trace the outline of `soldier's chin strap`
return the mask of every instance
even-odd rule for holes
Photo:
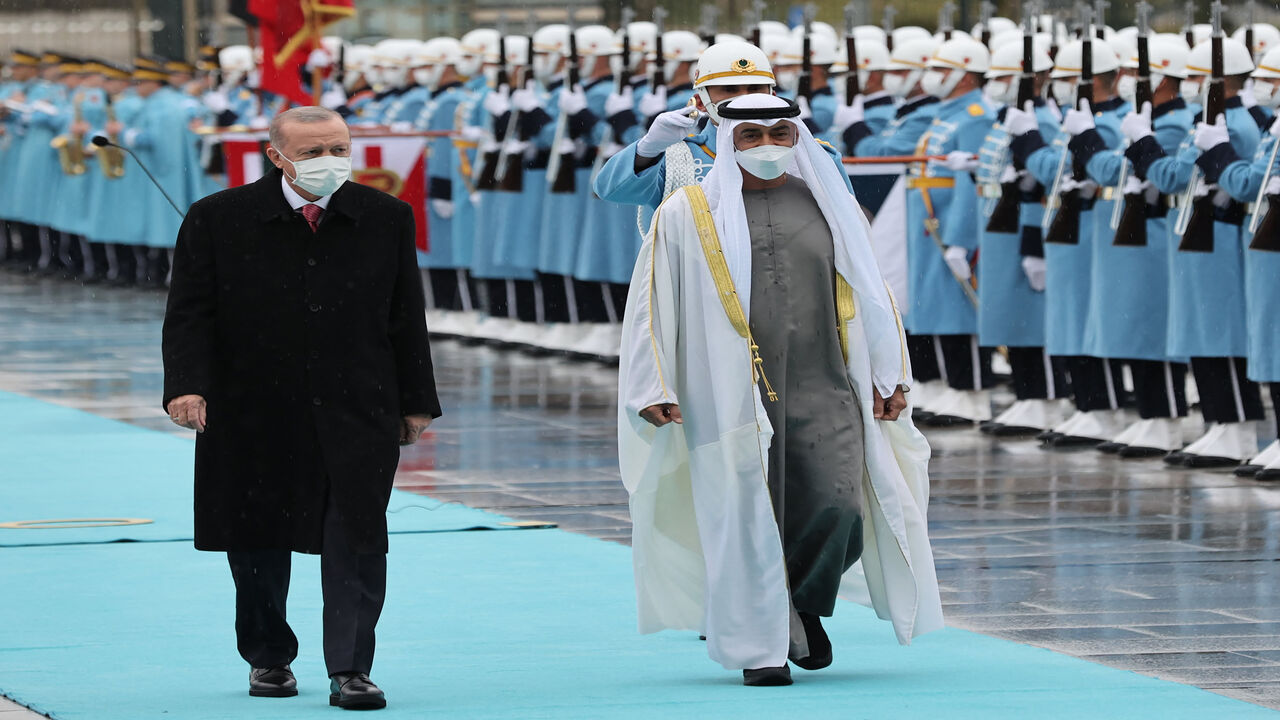
[[[739,108],[733,107],[736,97],[720,105],[718,111],[721,117],[732,120],[770,120],[794,118],[800,116],[800,109],[796,101],[780,98],[786,102],[786,106],[776,107],[761,107]]]

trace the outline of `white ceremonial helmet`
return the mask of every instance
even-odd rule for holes
[[[746,42],[746,38],[737,34],[729,33],[716,33],[714,37],[714,42],[718,43],[735,41],[738,42]]]
[[[1199,23],[1192,26],[1193,45],[1197,45],[1202,42],[1209,40],[1212,36],[1212,25],[1205,23]]]
[[[611,70],[616,76],[620,72],[623,49],[620,38],[612,30],[602,25],[589,25],[575,29],[575,39],[580,67],[584,76],[590,74],[598,58],[608,58]]]
[[[407,64],[413,49],[408,40],[392,38],[380,41],[375,45],[371,63],[374,69],[374,77],[380,87],[402,88],[407,84],[408,72]]]
[[[887,48],[883,44],[870,40],[857,40],[856,44],[859,84],[864,87],[869,80],[871,72],[887,70],[890,65],[890,54]],[[847,68],[847,58],[844,63]]]
[[[951,39],[973,39],[971,35],[964,31],[959,29],[953,29],[951,32]],[[940,31],[933,34],[936,41],[940,43],[944,42],[944,34]]]
[[[1222,43],[1223,53],[1223,73],[1227,76],[1250,74],[1255,69],[1251,53],[1245,46],[1243,42],[1228,38],[1224,38]],[[1211,73],[1212,42],[1207,40],[1196,45],[1187,56],[1186,69],[1188,76],[1207,75]]]
[[[1152,74],[1151,82],[1154,89],[1165,76],[1180,79],[1186,78],[1186,63],[1189,52],[1183,36],[1179,34],[1157,34],[1150,37],[1148,41],[1149,66]]]
[[[928,62],[927,69],[921,78],[921,87],[926,93],[939,98],[947,98],[967,72],[986,73],[990,64],[990,53],[981,42],[967,37],[954,37],[940,45]]]
[[[1023,42],[1019,39],[1014,42],[1008,42],[999,46],[992,52],[988,69],[985,74],[984,92],[995,103],[1009,105],[1016,102],[1020,76],[1023,71]],[[1033,41],[1031,73],[1047,72],[1052,69],[1054,64],[1047,51],[1035,46]]]
[[[928,62],[939,45],[931,35],[925,35],[900,43],[896,43],[891,55],[884,82],[886,91],[899,98],[907,98],[915,88],[927,66]]]
[[[1018,29],[1018,24],[1008,18],[998,16],[990,18],[990,34],[993,39],[1000,33]],[[982,22],[978,22],[972,28],[970,35],[975,38],[980,38],[982,33],[985,29]]]
[[[1075,102],[1076,85],[1082,73],[1083,45],[1082,40],[1073,40],[1059,49],[1051,75],[1051,92],[1056,102],[1063,107],[1073,107]],[[1120,59],[1106,41],[1093,38],[1091,42],[1092,71],[1095,75],[1117,71],[1120,66]]]
[[[635,21],[628,24],[627,31],[629,56],[626,60],[631,67],[640,67],[641,63],[651,57],[656,50],[657,26],[651,21]],[[622,32],[620,29],[617,34],[618,42],[622,41]]]
[[[1254,23],[1253,27],[1254,41],[1251,50],[1255,57],[1261,57],[1274,48],[1280,46],[1280,29],[1269,23]],[[1247,26],[1241,26],[1232,33],[1231,38],[1244,44],[1246,38]]]
[[[800,74],[802,70],[803,55],[802,38],[794,36],[788,36],[784,38],[776,38],[778,45],[775,53],[769,54],[773,66],[777,89],[787,93],[794,93],[798,91]],[[773,39],[768,43],[763,40],[761,44],[772,44]]]
[[[1280,46],[1276,46],[1263,55],[1257,65],[1253,74],[1254,81],[1253,92],[1260,105],[1274,108],[1280,105],[1280,65]]]
[[[321,38],[320,46],[317,50],[313,50],[308,60],[309,63],[314,63],[318,67],[327,68],[335,64],[342,51],[345,44],[342,38],[335,36],[325,36]]]
[[[345,74],[343,80],[344,87],[349,92],[354,89],[362,77],[371,85],[373,84],[367,77],[373,52],[372,46],[357,44],[347,48],[343,57]]]
[[[810,36],[821,36],[830,39],[834,45],[840,38],[840,36],[831,25],[820,21],[815,21],[810,24]],[[802,25],[791,29],[790,33],[793,37],[802,38],[804,34],[804,29]]]
[[[663,48],[664,58],[662,59],[665,82],[671,82],[675,72],[682,62],[697,62],[704,48],[704,44],[701,38],[695,33],[683,30],[673,30],[663,34]]]
[[[776,35],[781,35],[783,36],[790,35],[791,31],[787,25],[781,22],[765,20],[758,23],[757,27],[759,28],[761,38]]]
[[[432,91],[436,90],[447,67],[458,65],[462,58],[462,48],[459,41],[449,37],[438,37],[426,41],[416,51],[412,62],[414,66],[413,75],[416,82]]]
[[[1117,57],[1120,67],[1132,67],[1136,68],[1136,59],[1132,66],[1127,66],[1123,63],[1129,58],[1136,58],[1138,49],[1136,41],[1130,42],[1122,37],[1118,35],[1107,42]]]
[[[1125,39],[1133,47],[1137,48],[1137,39],[1139,32],[1138,28],[1135,26],[1127,26],[1116,31],[1115,36],[1111,39],[1121,38]]]
[[[790,35],[762,35],[761,36],[759,47],[766,55],[774,67],[792,63],[785,63],[782,58],[783,54],[788,53],[792,44]]]
[[[717,106],[712,102],[707,88],[713,86],[765,85],[771,88],[776,85],[773,68],[768,58],[761,49],[747,42],[731,41],[712,45],[703,52],[693,72],[694,87],[709,116],[718,124],[720,120]]]
[[[251,72],[256,68],[252,49],[245,45],[231,45],[218,50],[218,61],[224,76],[224,83],[229,86],[236,86]]]
[[[883,28],[872,25],[860,25],[853,28],[853,34],[857,43],[861,43],[865,41],[876,42],[887,47],[887,41],[888,35]]]
[[[463,76],[468,78],[475,77],[483,73],[485,64],[497,66],[500,60],[499,55],[500,34],[496,29],[488,28],[478,28],[465,33],[459,41],[461,48],[461,58],[457,66],[458,72]]]
[[[504,42],[505,48],[505,56],[504,61],[507,65],[520,66],[525,66],[528,56],[528,51],[530,42],[528,37],[520,35],[507,35]]]
[[[932,40],[933,34],[923,27],[917,26],[901,26],[893,29],[891,35],[893,39],[893,44],[895,49],[900,45],[915,40],[927,38]]]
[[[533,33],[534,64],[533,71],[535,77],[544,87],[550,84],[562,58],[568,55],[568,46],[569,30],[567,25],[561,24],[545,25]]]

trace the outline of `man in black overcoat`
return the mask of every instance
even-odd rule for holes
[[[237,595],[236,624],[238,650],[251,667],[250,695],[272,697],[296,696],[296,682],[289,667],[297,652],[297,640],[285,619],[291,552],[321,554],[325,661],[331,678],[331,704],[349,709],[385,707],[385,695],[369,678],[374,652],[374,630],[385,597],[387,537],[386,510],[401,446],[414,443],[441,412],[434,384],[411,206],[389,195],[349,180],[351,137],[341,116],[319,107],[285,111],[272,121],[268,157],[276,167],[255,183],[214,194],[192,205],[178,236],[163,334],[164,405],[174,423],[197,430],[195,465],[195,544],[198,550],[227,551]]]

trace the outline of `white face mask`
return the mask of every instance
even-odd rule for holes
[[[1185,79],[1180,82],[1179,90],[1180,96],[1188,103],[1201,103],[1201,82],[1198,80],[1189,80]]]
[[[744,150],[735,150],[735,159],[743,170],[762,180],[773,180],[784,174],[790,166],[795,150],[794,146],[763,145]]]
[[[912,87],[908,83],[910,73],[903,75],[895,73],[885,73],[883,80],[883,84],[886,92],[898,98],[906,98]]]
[[[1280,103],[1280,96],[1276,92],[1276,85],[1269,81],[1255,80],[1253,87],[1253,93],[1259,104],[1266,107],[1277,107]]]
[[[312,194],[322,197],[330,195],[345,183],[351,176],[351,157],[325,156],[295,161],[289,159],[281,154],[281,157],[293,165],[295,176],[291,177],[286,170],[284,175],[293,185]]]
[[[381,78],[386,85],[393,88],[403,88],[407,83],[408,72],[407,68],[401,67],[386,67],[381,69]]]
[[[412,71],[412,75],[414,80],[417,84],[430,90],[435,90],[435,83],[433,82],[434,70],[431,68],[417,68]]]
[[[533,64],[533,73],[538,82],[545,87],[550,84],[559,56],[554,56],[546,53],[539,53],[534,55]]]
[[[486,83],[488,86],[496,88],[499,68],[496,66],[488,66],[483,68],[483,73],[485,77]]]
[[[786,70],[776,72],[775,77],[777,88],[781,91],[789,93],[798,92],[800,72],[799,70]]]
[[[931,68],[924,72],[920,80],[921,88],[924,93],[940,99],[946,98],[952,91],[959,80],[959,73]]]
[[[1117,94],[1126,102],[1132,104],[1136,99],[1137,77],[1132,75],[1124,75],[1119,78],[1117,84]]]
[[[664,81],[668,84],[673,82],[675,74],[682,62],[678,60],[669,60],[663,63],[663,75]]]
[[[1016,89],[1012,82],[1006,76],[989,80],[984,89],[987,96],[994,103],[1004,105],[1009,105],[1016,101],[1017,94]]]
[[[1051,83],[1051,93],[1056,103],[1061,107],[1073,107],[1075,104],[1075,90],[1076,84],[1074,80],[1053,80]]]
[[[456,65],[458,72],[463,76],[468,78],[473,77],[482,71],[482,57],[475,55],[464,55],[461,60]]]

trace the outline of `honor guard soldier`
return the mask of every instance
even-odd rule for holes
[[[640,100],[640,107],[646,128],[659,113],[686,107],[692,100],[694,94],[692,72],[705,46],[700,37],[690,31],[674,30],[663,34],[663,58],[655,61],[658,70],[661,74],[662,82],[651,94]]]
[[[1189,358],[1207,428],[1203,436],[1179,452],[1166,456],[1166,462],[1201,467],[1236,465],[1257,453],[1256,421],[1264,417],[1259,389],[1246,375],[1247,338],[1242,237],[1244,206],[1216,185],[1228,156],[1221,144],[1229,144],[1235,157],[1253,157],[1262,134],[1238,95],[1254,66],[1245,45],[1222,36],[1219,29],[1214,37],[1194,47],[1187,58],[1187,78],[1182,85],[1184,97],[1204,97],[1211,107],[1173,155],[1147,139],[1130,150],[1147,167],[1146,176],[1160,191],[1181,198],[1174,241],[1170,248],[1169,355]],[[1212,77],[1214,45],[1221,53],[1222,77]]]
[[[7,64],[9,79],[0,84],[0,102],[3,108],[0,112],[0,189],[0,217],[4,222],[4,236],[0,245],[0,258],[9,266],[21,269],[34,262],[38,241],[36,228],[19,220],[20,211],[14,204],[17,189],[24,181],[19,160],[25,139],[24,115],[28,106],[26,102],[33,88],[40,84],[40,55],[33,52],[14,49]]]
[[[49,189],[55,186],[63,171],[58,155],[50,147],[60,129],[60,115],[67,100],[67,89],[62,79],[69,65],[64,57],[56,53],[44,52],[40,60],[39,79],[31,84],[20,101],[22,109],[16,130],[22,137],[15,162],[16,176],[22,180],[12,188],[10,208],[14,219],[32,227],[30,234],[24,234],[24,248],[30,238],[30,248],[24,252],[25,271],[50,270],[55,242],[47,217]]]
[[[420,265],[426,269],[431,293],[427,297],[428,308],[460,309],[455,300],[458,289],[457,270],[462,266],[457,261],[452,235],[452,220],[456,206],[454,189],[451,174],[453,147],[451,138],[443,136],[428,139],[427,159],[429,250],[426,254],[419,251]],[[427,41],[417,48],[411,62],[414,83],[426,96],[411,127],[419,131],[448,132],[454,129],[456,111],[465,95],[457,68],[461,55],[461,44],[453,38],[439,37]],[[457,198],[465,202],[467,193],[461,191],[456,194]]]
[[[144,216],[139,210],[144,198],[156,191],[135,163],[127,163],[122,151],[104,147],[96,150],[96,165],[102,177],[100,181],[91,185],[90,195],[86,202],[86,210],[92,230],[89,234],[91,241],[104,245],[106,281],[114,285],[127,285],[135,283],[138,277],[133,245],[141,235]],[[102,63],[105,75],[104,88],[108,103],[104,110],[104,122],[94,128],[95,134],[101,134],[112,143],[121,143],[124,139],[111,128],[132,126],[143,101],[132,88],[132,71],[128,67]]]
[[[1051,138],[1061,122],[1057,112],[1042,97],[1054,62],[1045,50],[1036,46],[1034,38],[1015,31],[1010,39],[995,49],[986,77],[985,93],[994,101],[1003,105],[979,153],[978,181],[983,213],[978,218],[979,246],[977,274],[981,279],[978,319],[978,343],[984,347],[1007,346],[1015,403],[981,429],[999,437],[1041,433],[1066,418],[1068,411],[1061,399],[1067,395],[1065,375],[1054,368],[1045,350],[1044,264],[1042,230],[1044,188],[1028,172],[1014,169],[1010,146],[1009,113]],[[1031,114],[1017,109],[1023,102],[1033,106]]]
[[[1238,154],[1229,138],[1206,150],[1204,155],[1216,158],[1210,162],[1222,167],[1217,182],[1236,202],[1253,204],[1243,226],[1244,270],[1246,296],[1247,376],[1250,381],[1269,383],[1273,408],[1280,408],[1280,333],[1276,332],[1275,311],[1280,305],[1280,218],[1280,173],[1277,166],[1277,145],[1280,141],[1280,122],[1272,120],[1251,159]],[[1253,91],[1260,105],[1273,112],[1280,103],[1280,48],[1275,48],[1264,54],[1253,74]],[[1280,480],[1280,440],[1275,440],[1235,471],[1237,475],[1251,476],[1261,480]]]
[[[964,37],[943,42],[929,61],[920,81],[923,91],[939,99],[932,123],[917,143],[916,154],[945,157],[943,161],[913,163],[907,185],[908,309],[905,320],[907,330],[914,336],[933,336],[939,353],[940,369],[949,389],[928,406],[935,414],[924,422],[936,425],[972,423],[991,419],[989,388],[991,381],[989,352],[977,344],[977,295],[972,283],[971,259],[977,248],[978,197],[972,172],[977,166],[977,154],[996,115],[982,93],[983,77],[989,66],[989,53],[981,43]]]
[[[93,187],[102,180],[93,154],[88,150],[94,129],[102,127],[106,120],[106,94],[103,88],[105,78],[101,64],[94,60],[82,59],[79,66],[67,73],[78,78],[77,85],[71,90],[70,101],[61,114],[60,134],[55,140],[64,170],[49,194],[49,222],[51,229],[60,234],[57,262],[64,278],[96,282],[105,271],[105,257],[100,246],[96,252],[87,238],[93,233],[93,219],[84,200],[92,195]]]

